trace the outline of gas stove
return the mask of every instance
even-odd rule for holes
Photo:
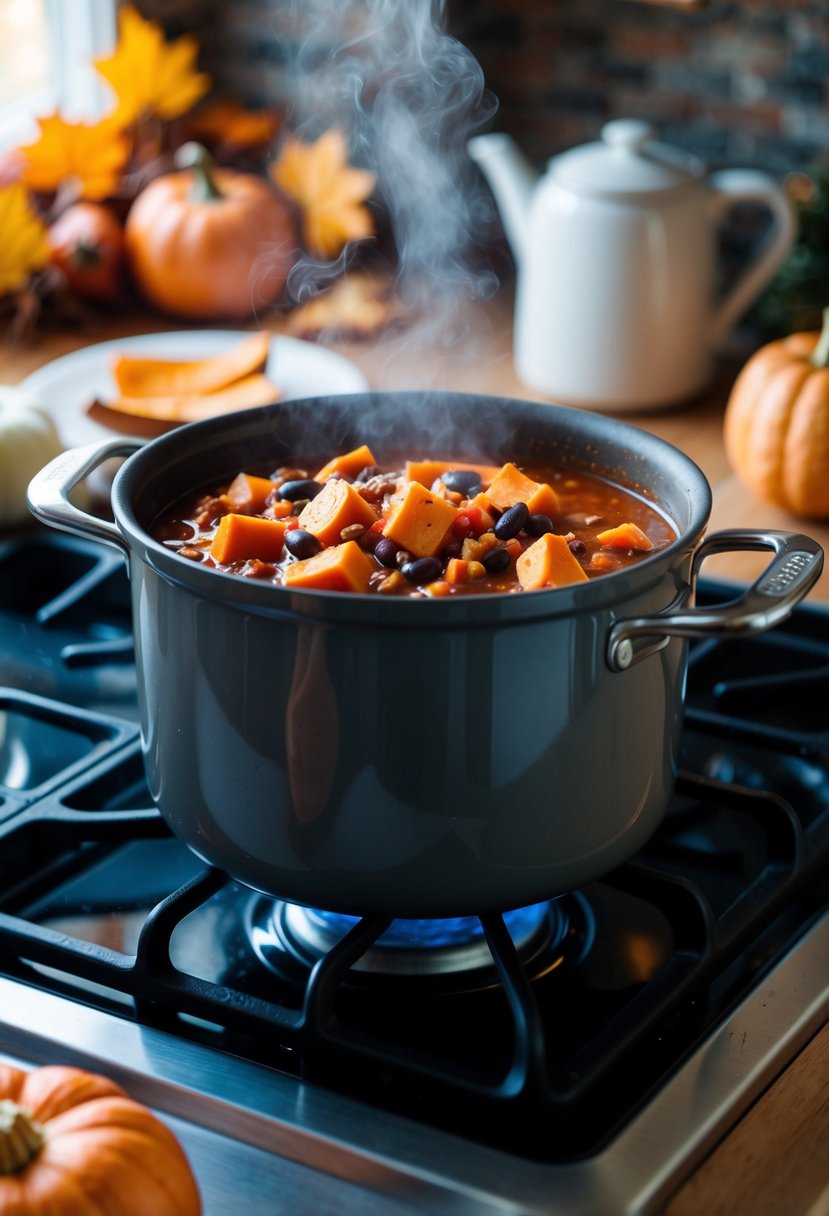
[[[0,1056],[27,1066],[64,1061],[106,1073],[161,1114],[183,1142],[202,1188],[207,1216],[257,1203],[266,1210],[387,1216],[404,1212],[626,1214],[656,1212],[689,1171],[823,1023],[829,1009],[829,615],[820,607],[800,607],[787,624],[757,639],[703,642],[691,648],[680,776],[667,816],[645,849],[613,873],[561,899],[508,913],[434,922],[351,918],[273,901],[203,863],[172,837],[147,793],[142,770],[127,576],[120,558],[103,546],[36,530],[10,538],[0,548]],[[729,599],[728,585],[707,582],[699,590],[699,602]]]

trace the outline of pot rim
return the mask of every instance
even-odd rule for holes
[[[312,397],[296,399],[192,423],[149,441],[132,454],[115,474],[111,494],[114,519],[132,554],[166,580],[207,598],[261,615],[341,620],[354,624],[461,627],[507,619],[528,620],[560,616],[619,604],[657,584],[677,561],[691,555],[706,529],[712,505],[711,487],[699,466],[675,445],[634,425],[614,417],[550,403],[472,393],[400,390],[367,392],[330,398]],[[347,412],[386,398],[411,409],[436,399],[451,408],[484,404],[499,412],[520,410],[523,417],[537,417],[540,426],[554,420],[573,437],[590,443],[602,442],[626,454],[662,469],[671,465],[672,482],[682,487],[688,508],[688,523],[682,528],[674,512],[654,494],[653,502],[679,532],[675,541],[634,565],[572,586],[521,593],[480,593],[451,597],[380,596],[376,594],[288,588],[185,561],[150,535],[133,509],[135,495],[166,467],[198,460],[199,454],[221,447],[222,437],[256,434],[285,411],[315,410],[324,400]],[[590,453],[584,444],[577,450],[588,465]],[[641,494],[629,479],[627,487]]]

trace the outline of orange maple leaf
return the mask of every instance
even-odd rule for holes
[[[109,83],[115,91],[117,102],[112,118],[123,126],[128,126],[150,113],[167,120],[181,116],[192,108],[208,91],[212,83],[210,76],[197,71],[195,64],[199,43],[190,35],[185,35],[170,43],[166,42],[163,30],[157,22],[145,20],[133,6],[126,6],[120,14],[118,43],[112,55],[95,60],[95,68]]]
[[[307,249],[315,255],[328,258],[335,257],[348,241],[368,237],[374,234],[373,218],[363,204],[375,187],[376,177],[370,171],[349,167],[345,137],[341,131],[335,128],[328,131],[310,145],[292,137],[286,140],[277,161],[270,168],[271,177],[281,190],[300,206],[303,236]]]
[[[379,332],[400,319],[402,314],[401,305],[391,296],[391,284],[386,278],[361,272],[352,272],[343,276],[331,287],[321,291],[306,302],[293,310],[288,317],[285,333],[305,339],[316,339],[323,335],[329,341],[337,339],[356,340],[374,338]]]
[[[249,110],[233,99],[222,99],[200,108],[187,122],[190,138],[205,143],[223,142],[241,147],[246,147],[267,144],[275,137],[280,125],[280,114],[274,109]]]
[[[52,192],[68,181],[77,184],[79,196],[88,199],[102,199],[115,191],[130,152],[130,144],[120,127],[109,117],[96,123],[68,122],[57,113],[37,120],[41,136],[35,143],[19,149],[24,161],[22,180],[34,191]]]

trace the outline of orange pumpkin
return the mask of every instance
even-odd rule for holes
[[[761,347],[745,364],[732,388],[724,418],[724,443],[731,466],[745,485],[761,499],[809,519],[829,518],[829,309],[825,310],[823,332],[797,332]]]
[[[170,1130],[145,1107],[132,1100],[112,1080],[75,1068],[51,1065],[28,1072],[0,1064],[0,1216],[101,1216],[102,1212],[128,1216],[199,1216],[201,1205],[198,1189],[183,1150]]]
[[[288,203],[266,181],[254,175],[214,167],[203,148],[192,144],[180,148],[179,163],[190,167],[155,179],[138,195],[129,212],[125,227],[126,252],[137,287],[149,302],[168,313],[196,319],[225,318],[245,319],[280,296],[298,249],[294,215]]]

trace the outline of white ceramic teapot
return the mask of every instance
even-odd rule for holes
[[[517,265],[514,355],[517,374],[527,385],[566,404],[618,411],[660,408],[688,398],[706,386],[718,346],[773,275],[792,247],[797,227],[787,195],[770,176],[754,170],[730,169],[707,175],[698,159],[656,143],[652,126],[637,120],[616,120],[603,127],[601,140],[554,156],[540,181],[509,136],[497,133],[475,137],[467,147],[492,188]],[[761,200],[772,212],[773,224],[767,241],[723,297],[717,300],[717,226],[737,200]]]

